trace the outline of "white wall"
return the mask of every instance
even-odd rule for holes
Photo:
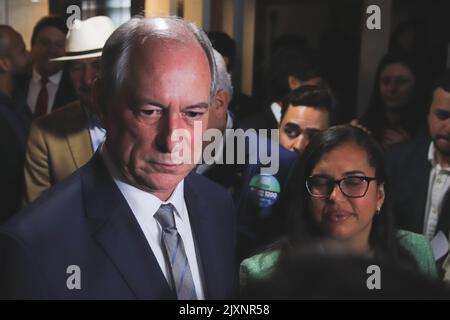
[[[146,16],[167,15],[171,15],[176,14],[176,1],[172,0],[146,0],[145,3],[145,14]]]
[[[0,24],[5,24],[7,23],[6,18],[6,13],[7,9],[6,4],[6,0],[0,0]]]
[[[28,48],[30,47],[31,36],[33,27],[40,18],[48,14],[48,0],[41,0],[38,2],[32,2],[29,0],[0,0],[0,23],[9,24],[20,33],[21,33]]]
[[[361,42],[360,61],[358,89],[357,110],[358,115],[360,115],[366,110],[373,88],[373,83],[377,66],[381,58],[388,51],[389,38],[391,26],[392,0],[365,0],[363,16],[364,16],[363,24],[363,28],[361,36]],[[366,8],[372,4],[380,6],[381,12],[381,30],[370,30],[365,27],[367,18],[370,16],[366,14]]]

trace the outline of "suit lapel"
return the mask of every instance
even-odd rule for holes
[[[185,180],[186,184],[185,189],[185,199],[189,214],[190,221],[196,243],[200,257],[204,278],[205,295],[206,299],[223,299],[224,287],[223,281],[228,281],[221,276],[223,268],[226,264],[221,253],[221,245],[223,245],[223,240],[219,238],[217,230],[220,230],[221,226],[214,223],[213,215],[214,211],[206,205],[192,183],[189,175]]]
[[[88,162],[88,160],[92,157],[93,153],[93,149],[89,131],[87,128],[87,117],[82,107],[77,102],[78,108],[72,108],[73,112],[69,113],[67,116],[65,136],[76,168],[79,168]]]
[[[428,159],[428,153],[431,139],[427,137],[427,139],[423,139],[418,142],[419,146],[418,146],[420,154],[416,155],[416,162],[413,168],[420,168],[417,172],[417,181],[406,187],[410,188],[415,185],[417,185],[417,188],[412,188],[414,190],[414,194],[412,194],[410,199],[413,199],[412,204],[412,210],[416,219],[413,224],[416,226],[416,232],[423,233],[425,216],[426,205],[427,201],[429,185],[430,173],[432,168],[429,160]]]
[[[448,235],[449,237],[450,225],[450,189],[448,190],[447,190],[446,194],[443,199],[442,205],[437,228],[437,231],[443,231],[447,237]]]
[[[410,199],[413,199],[411,206],[411,210],[414,212],[413,217],[415,218],[413,222],[416,232],[421,233],[423,232],[424,222],[429,183],[429,177],[431,166],[428,161],[424,162],[420,161],[423,162],[415,168],[424,168],[417,171],[419,184],[418,182],[417,187],[414,191],[414,195],[412,195]]]
[[[141,229],[126,201],[107,171],[99,154],[97,152],[89,166],[90,172],[83,177],[83,190],[88,218],[92,219],[97,226],[94,236],[109,258],[121,274],[124,280],[138,299],[175,299],[175,298]]]
[[[76,94],[71,81],[67,67],[63,71],[62,77],[57,90],[52,108],[52,110],[56,110],[76,100],[77,100]]]

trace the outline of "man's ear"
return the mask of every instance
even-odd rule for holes
[[[288,83],[290,90],[293,90],[299,88],[302,84],[302,83],[299,79],[294,76],[290,75],[288,78]]]
[[[223,90],[218,90],[214,98],[213,108],[218,109],[217,111],[219,111],[220,108],[222,110],[220,111],[226,112],[228,108],[229,101],[230,99],[228,93]]]
[[[385,199],[385,193],[384,184],[385,183],[381,184],[377,187],[377,208],[381,208],[383,206]]]
[[[7,73],[11,71],[12,65],[12,64],[9,58],[3,57],[5,58],[0,58],[0,73]]]

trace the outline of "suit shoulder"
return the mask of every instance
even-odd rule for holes
[[[390,148],[386,151],[386,158],[388,162],[397,161],[405,162],[403,160],[407,160],[414,156],[414,158],[422,156],[427,154],[429,146],[431,141],[424,138],[420,138],[422,139],[417,139],[405,142],[394,146]]]
[[[42,116],[33,121],[31,126],[37,127],[44,130],[67,125],[69,120],[83,116],[83,112],[79,101],[75,101],[55,110],[51,113],[47,115]]]
[[[229,193],[224,187],[213,181],[201,175],[194,172],[193,172],[189,174],[189,175],[186,179],[187,184],[192,184],[195,189],[205,193],[209,195],[229,195]]]
[[[415,148],[415,144],[411,141],[406,141],[408,142],[401,143],[393,146],[387,149],[386,152],[387,155],[400,155],[402,154],[411,152]]]
[[[80,173],[78,171],[68,178],[54,187],[45,191],[38,199],[14,215],[2,225],[2,231],[22,239],[35,239],[40,236],[46,237],[51,235],[50,230],[57,232],[64,230],[67,226],[68,219],[76,218],[72,215],[68,216],[71,212],[82,211],[82,195]]]

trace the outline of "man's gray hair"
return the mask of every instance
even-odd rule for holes
[[[174,16],[169,16],[165,17],[153,17],[149,18],[141,17],[136,17],[121,25],[110,37],[103,48],[101,62],[101,78],[106,92],[114,92],[122,88],[127,75],[127,71],[132,49],[138,46],[142,46],[145,42],[152,39],[173,40],[184,43],[189,43],[193,41],[197,41],[205,52],[209,63],[211,78],[210,96],[212,97],[216,92],[217,70],[210,41],[204,32],[194,24]]]
[[[217,50],[213,49],[214,57],[217,69],[217,79],[216,92],[219,90],[223,90],[228,93],[229,97],[230,101],[233,95],[233,89],[231,79],[231,77],[227,70],[226,64],[223,57]]]

